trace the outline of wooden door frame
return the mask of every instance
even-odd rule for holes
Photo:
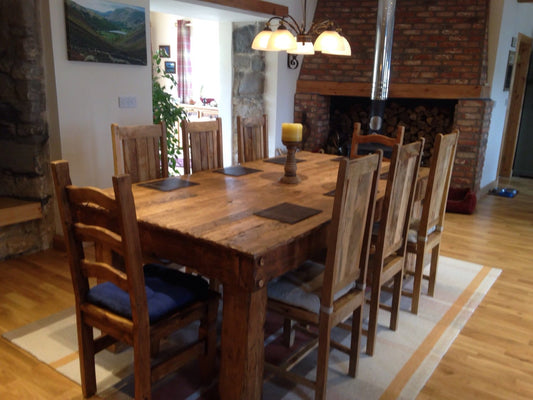
[[[511,81],[510,91],[503,134],[498,171],[498,177],[511,178],[517,143],[525,91],[530,58],[532,47],[533,39],[520,33],[518,34],[517,51]]]

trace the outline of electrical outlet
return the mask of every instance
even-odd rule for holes
[[[118,100],[119,104],[119,108],[136,108],[137,104],[136,97],[132,96],[119,96]]]

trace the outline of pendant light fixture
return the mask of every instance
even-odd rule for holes
[[[318,51],[325,54],[351,56],[351,48],[349,42],[342,34],[340,28],[336,28],[334,21],[326,20],[316,23],[312,23],[310,28],[306,31],[306,24],[307,0],[304,0],[304,18],[303,22],[300,26],[293,17],[288,15],[282,17],[276,16],[271,17],[267,22],[264,30],[258,33],[254,39],[251,47],[256,50],[269,51],[285,51],[290,54],[300,55],[311,55]],[[276,30],[272,30],[275,21],[279,22]],[[314,36],[317,39],[313,42]]]

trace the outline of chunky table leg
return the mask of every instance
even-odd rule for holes
[[[219,388],[221,400],[234,400],[243,399],[248,400],[261,399],[262,395],[264,356],[264,328],[266,312],[266,287],[256,291],[250,292],[240,287],[223,284],[223,316],[221,340],[221,362]]]

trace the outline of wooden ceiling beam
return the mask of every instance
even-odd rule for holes
[[[248,11],[256,12],[273,15],[279,16],[283,16],[288,14],[288,7],[273,3],[265,1],[255,0],[203,0],[204,2],[216,4]]]
[[[477,85],[449,85],[437,84],[433,85],[429,84],[397,84],[391,83],[389,89],[388,98],[417,98],[440,99],[488,98],[490,88]],[[371,83],[345,82],[319,81],[314,81],[298,80],[297,85],[297,93],[315,93],[323,95],[345,96],[370,97],[371,93]]]

